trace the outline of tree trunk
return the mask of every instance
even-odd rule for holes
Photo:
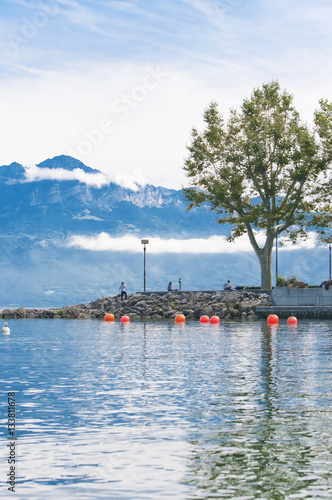
[[[261,268],[261,289],[272,289],[272,275],[271,270],[272,258],[272,254],[273,240],[271,244],[266,243],[265,247],[261,249],[261,251],[257,255],[259,259]]]
[[[272,255],[272,251],[274,239],[274,234],[271,230],[267,232],[266,241],[264,247],[262,248],[258,246],[254,233],[250,224],[248,223],[246,225],[250,242],[259,260],[261,268],[261,289],[272,289],[272,277],[271,273]]]

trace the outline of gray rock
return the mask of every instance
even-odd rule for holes
[[[245,312],[250,310],[254,310],[262,304],[262,303],[259,299],[253,298],[252,300],[242,301],[241,306],[241,310]]]
[[[209,305],[204,307],[203,307],[200,314],[209,316],[213,315],[213,308]]]
[[[256,307],[272,303],[272,298],[266,294],[234,291],[228,292],[220,291],[218,292],[193,292],[189,293],[175,292],[169,292],[162,296],[156,293],[149,295],[142,293],[136,293],[128,296],[127,300],[121,301],[119,295],[112,297],[101,297],[87,305],[83,304],[65,306],[61,309],[55,308],[47,310],[26,310],[22,307],[15,310],[5,309],[0,315],[4,318],[58,318],[62,317],[68,319],[84,318],[103,319],[106,312],[112,313],[117,320],[123,315],[127,315],[132,319],[172,319],[178,314],[183,314],[190,319],[198,318],[205,313],[209,316],[214,315],[227,319],[240,317],[244,319],[257,319]]]
[[[26,316],[26,311],[24,307],[21,307],[15,310],[16,316],[18,318],[25,318]]]
[[[5,319],[15,319],[16,317],[15,311],[13,311],[9,309],[5,309],[2,313],[2,317]]]

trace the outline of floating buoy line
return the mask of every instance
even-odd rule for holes
[[[217,315],[212,315],[210,319],[208,315],[202,315],[200,318],[200,323],[205,324],[220,324],[220,319]],[[174,319],[176,323],[185,323],[186,319],[185,315],[183,314],[177,314]],[[113,314],[111,313],[106,313],[104,317],[104,321],[107,322],[114,322],[115,318]],[[121,317],[120,322],[123,323],[129,323],[130,321],[130,317],[126,315],[125,315]]]
[[[279,324],[279,318],[277,315],[273,314],[272,314],[267,317],[267,322],[268,326],[277,325]],[[297,318],[294,316],[289,316],[287,320],[287,325],[292,326],[296,326],[298,322]]]

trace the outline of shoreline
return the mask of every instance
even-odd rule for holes
[[[99,298],[87,304],[70,305],[57,308],[26,309],[22,307],[0,311],[0,318],[5,319],[44,318],[51,319],[55,318],[72,319],[104,319],[105,313],[113,313],[116,320],[127,314],[133,320],[156,320],[160,319],[164,320],[173,319],[178,314],[183,314],[189,320],[194,320],[205,314],[209,316],[216,315],[221,319],[239,318],[244,319],[256,319],[262,316],[255,309],[273,305],[271,296],[263,291],[233,290],[235,291],[201,291],[139,292],[128,295],[127,299],[121,302],[120,295]]]

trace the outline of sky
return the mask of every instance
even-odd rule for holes
[[[45,159],[64,154],[70,155],[114,179],[126,179],[178,189],[189,184],[182,170],[192,127],[202,127],[202,113],[212,100],[217,101],[221,112],[226,118],[231,107],[238,108],[255,87],[277,78],[282,87],[294,94],[295,103],[303,119],[309,122],[320,98],[331,98],[332,4],[326,0],[295,0],[291,2],[266,0],[147,0],[93,0],[2,0],[0,18],[0,72],[1,140],[0,166],[16,161],[31,168]]]

